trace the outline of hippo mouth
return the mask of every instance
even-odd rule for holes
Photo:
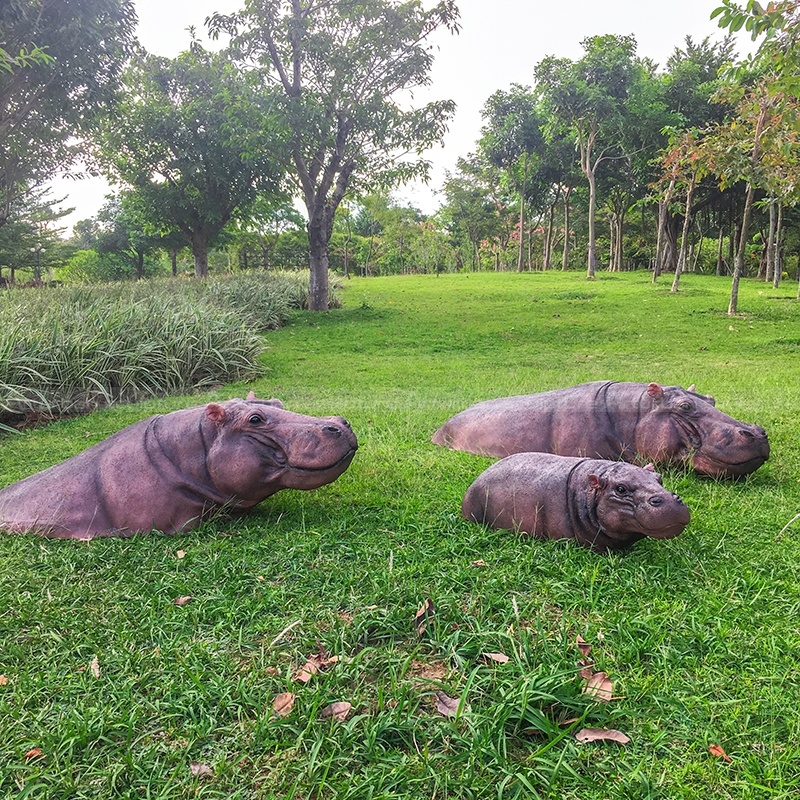
[[[768,456],[759,455],[740,461],[727,461],[710,456],[698,450],[693,455],[692,461],[694,469],[699,473],[715,476],[743,476],[754,472],[768,460]]]
[[[326,466],[316,467],[300,466],[289,463],[286,464],[285,468],[290,469],[297,472],[311,474],[317,474],[337,469],[341,466],[347,467],[352,460],[356,452],[356,448],[351,448],[348,452],[335,462]]]

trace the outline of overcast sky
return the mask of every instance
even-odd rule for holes
[[[417,186],[398,189],[396,196],[430,214],[439,204],[433,191],[440,185],[446,168],[452,170],[458,157],[471,151],[481,131],[480,110],[488,97],[497,89],[508,89],[511,83],[531,85],[534,66],[547,55],[577,59],[582,54],[580,43],[585,37],[606,34],[633,34],[638,42],[638,55],[649,57],[663,67],[674,48],[682,44],[687,33],[697,41],[705,37],[722,38],[722,32],[709,16],[722,0],[564,0],[558,2],[535,0],[456,0],[461,13],[461,34],[438,33],[435,40],[438,49],[432,73],[432,85],[423,98],[418,92],[417,100],[454,99],[458,109],[443,144],[425,155],[435,165],[430,188]],[[205,32],[204,19],[212,13],[236,11],[243,6],[242,0],[135,0],[139,19],[138,37],[146,49],[154,54],[173,57],[189,45],[188,26],[194,26],[202,39]],[[110,188],[98,178],[81,181],[61,180],[54,187],[53,198],[67,197],[63,206],[75,206],[77,211],[65,220],[67,226],[96,214]],[[743,37],[739,42],[740,54],[753,46]],[[433,0],[424,0],[428,8]]]

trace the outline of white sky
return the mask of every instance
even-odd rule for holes
[[[442,147],[435,147],[425,155],[434,165],[430,187],[412,186],[398,189],[396,196],[430,214],[439,204],[433,192],[441,183],[445,169],[453,170],[457,158],[471,151],[481,131],[480,110],[488,97],[498,89],[508,89],[511,83],[531,85],[534,66],[547,55],[577,59],[583,53],[579,42],[587,36],[610,34],[635,35],[640,56],[647,56],[663,66],[676,45],[682,45],[687,33],[697,41],[709,35],[718,39],[724,34],[709,17],[722,0],[564,0],[558,2],[535,0],[456,0],[461,13],[461,34],[437,34],[436,43],[439,49],[432,72],[432,86],[425,96],[417,92],[417,100],[454,99],[458,108]],[[243,0],[137,0],[139,41],[152,53],[172,58],[189,45],[188,26],[194,25],[200,38],[205,38],[204,18],[215,12],[227,13],[243,7]],[[76,211],[63,221],[66,226],[95,215],[110,188],[101,179],[61,180],[55,182],[53,198],[67,197],[62,206],[76,206]],[[748,38],[739,39],[740,54],[753,48]],[[429,8],[434,0],[425,0]]]

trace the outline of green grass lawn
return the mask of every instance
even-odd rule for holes
[[[0,535],[0,724],[0,797],[17,798],[465,798],[795,798],[800,791],[800,518],[800,405],[800,308],[792,283],[778,289],[744,280],[737,318],[725,315],[730,280],[687,274],[677,296],[642,273],[603,275],[591,282],[574,272],[353,279],[342,293],[345,307],[320,315],[296,312],[286,328],[266,334],[265,377],[251,386],[227,386],[213,393],[118,407],[1,440],[0,486],[33,473],[150,414],[247,393],[280,397],[291,411],[348,417],[362,445],[347,474],[318,492],[280,492],[244,518],[216,520],[189,534],[82,543]],[[689,504],[693,520],[680,538],[642,541],[624,554],[601,557],[571,544],[529,540],[461,520],[460,498],[490,460],[435,447],[428,438],[445,419],[476,401],[602,379],[676,383],[715,395],[720,410],[769,430],[771,461],[743,482],[718,482],[668,470],[663,481]],[[578,635],[591,644],[595,665],[613,681],[613,700],[603,705],[580,693]],[[617,728],[632,739],[628,745],[576,742],[582,727]],[[292,677],[313,654],[340,659],[305,684]],[[455,718],[437,712],[437,690],[461,701]],[[353,704],[346,722],[325,718],[324,709],[337,700]],[[281,692],[297,694],[293,709],[283,718],[271,709]],[[430,598],[435,610],[425,630],[415,628],[415,613]],[[503,665],[481,656],[489,651],[510,657]],[[210,775],[193,776],[191,762],[208,766]],[[708,751],[720,744],[731,762]]]

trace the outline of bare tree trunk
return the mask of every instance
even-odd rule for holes
[[[315,224],[308,222],[310,275],[309,294],[309,311],[326,311],[328,307],[328,280],[329,262],[328,243],[330,237],[325,235],[324,225],[317,221]]]
[[[654,283],[665,268],[664,262],[664,258],[667,246],[666,235],[667,237],[668,208],[674,188],[676,180],[673,176],[662,200],[659,203],[659,215],[657,235],[656,258],[653,279]]]
[[[520,196],[519,229],[518,261],[517,266],[517,271],[522,273],[524,264],[524,221],[525,199],[525,193],[527,188],[528,166],[528,154],[525,153],[523,159],[523,181]]]
[[[615,239],[616,232],[615,223],[615,215],[613,211],[609,215],[609,256],[608,271],[614,271],[616,262]]]
[[[549,270],[551,266],[551,257],[553,240],[554,216],[555,206],[558,200],[558,195],[548,207],[548,219],[545,238],[543,257],[543,270]]]
[[[203,278],[208,276],[208,263],[207,244],[204,236],[200,233],[196,233],[191,236],[191,247],[194,259],[195,276]]]
[[[567,271],[569,266],[569,255],[570,243],[569,239],[570,229],[570,197],[573,190],[573,186],[568,186],[564,194],[564,240],[562,256],[562,271]]]
[[[744,272],[745,251],[747,242],[754,195],[754,189],[751,183],[748,187],[744,208],[740,233],[736,256],[729,303],[728,315],[734,315],[737,313],[738,301],[738,292],[740,279]]]
[[[691,178],[686,197],[684,222],[683,226],[680,252],[671,291],[674,293],[678,291],[678,287],[681,271],[685,268],[687,253],[689,231],[691,220],[691,202],[696,180],[696,172],[694,172]]]
[[[716,269],[715,275],[719,278],[722,274],[723,253],[724,233],[724,229],[722,225],[720,225],[719,230],[718,245]]]
[[[783,225],[783,208],[782,204],[778,204],[776,227],[775,250],[773,261],[774,273],[773,286],[776,290],[779,286],[782,275],[782,247]]]
[[[596,245],[595,222],[596,190],[595,173],[591,169],[588,174],[589,188],[588,220],[589,234],[589,238],[587,260],[587,277],[591,278],[595,278],[596,262]]]
[[[764,278],[766,282],[771,282],[773,279],[775,244],[775,235],[777,219],[776,208],[776,200],[771,198],[769,208],[769,230],[767,239],[766,254],[766,268]]]

